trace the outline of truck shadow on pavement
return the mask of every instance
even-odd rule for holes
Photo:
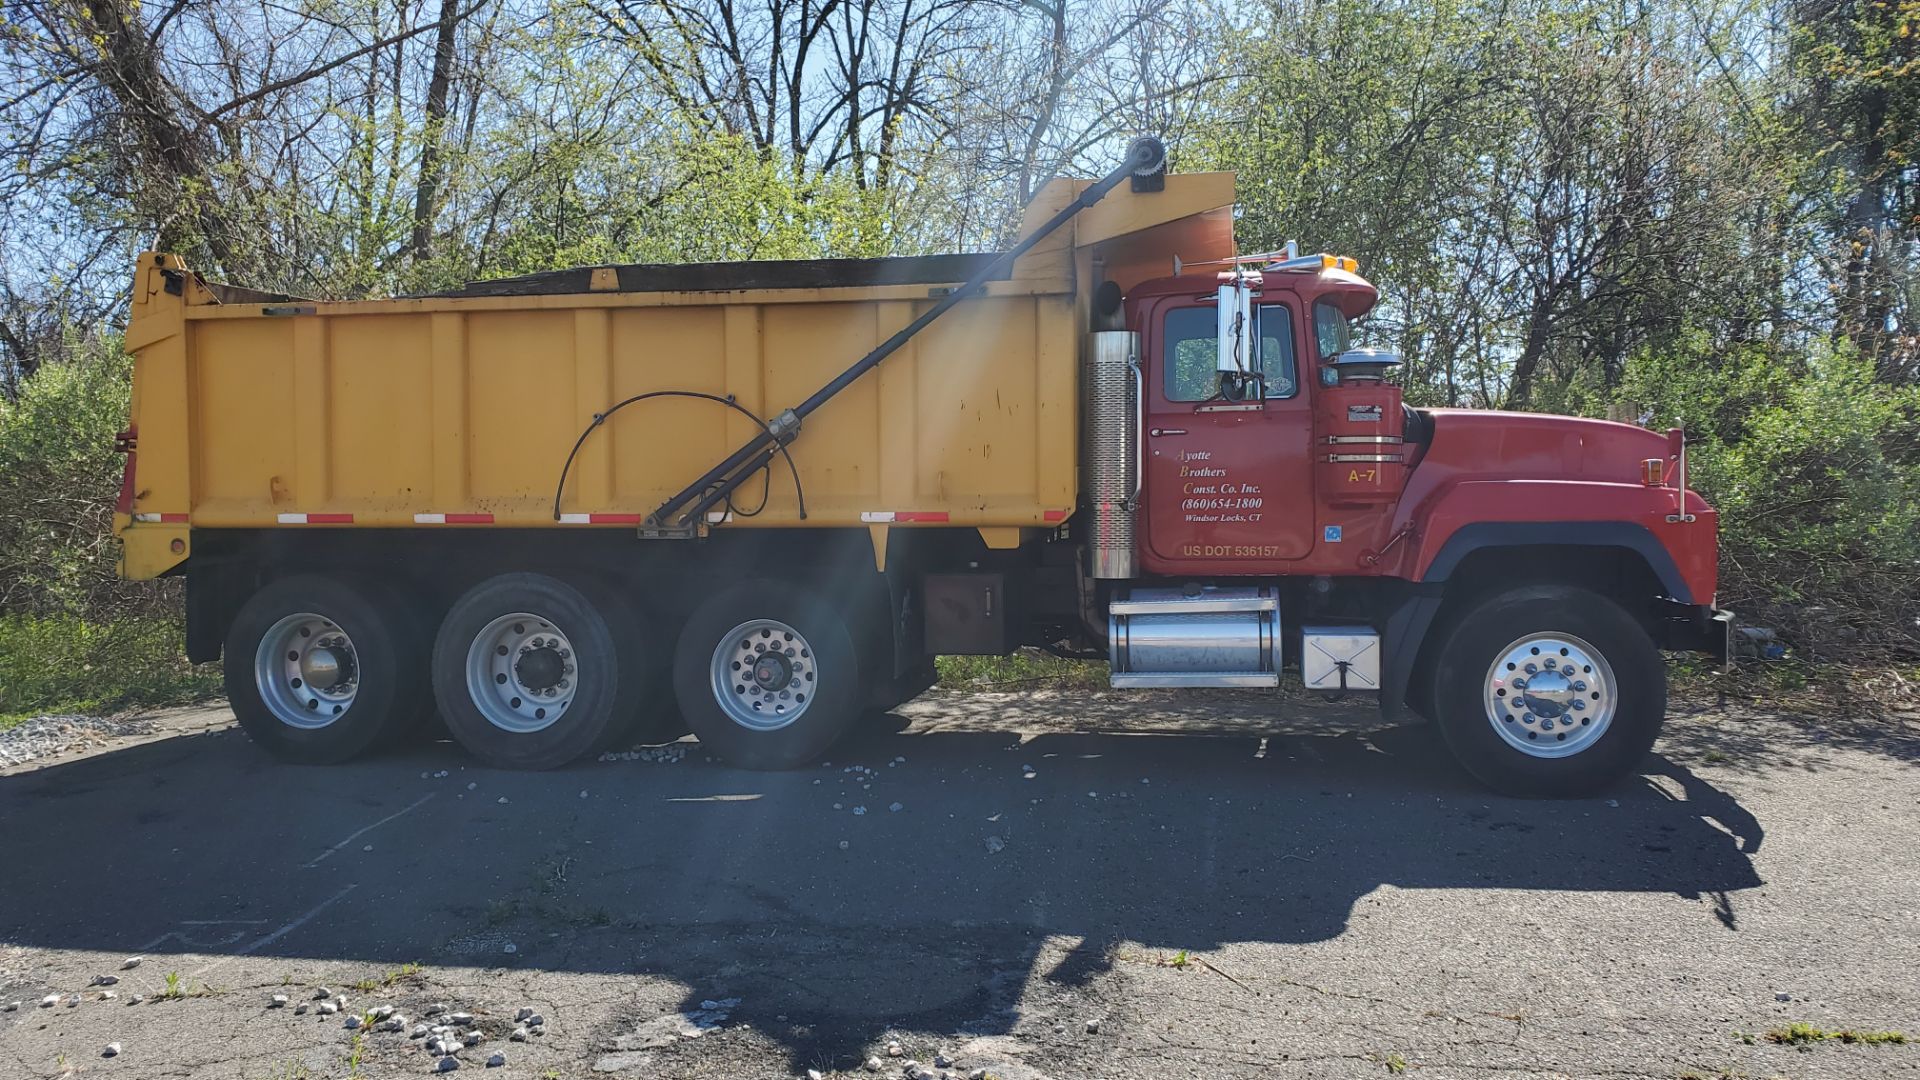
[[[1004,1034],[1050,989],[1085,987],[1123,965],[1240,942],[1315,943],[1340,937],[1361,901],[1379,889],[1673,894],[1698,899],[1726,932],[1739,932],[1730,895],[1762,884],[1750,861],[1764,830],[1734,798],[1663,757],[1612,797],[1554,802],[1507,800],[1471,786],[1421,727],[1331,735],[1016,734],[990,731],[870,731],[833,751],[832,763],[791,773],[753,773],[710,761],[690,742],[683,761],[614,759],[541,774],[489,771],[443,743],[330,769],[276,765],[234,731],[175,737],[0,779],[7,889],[0,891],[0,940],[27,946],[149,955],[277,971],[318,961],[479,968],[508,983],[531,971],[670,979],[673,1009],[739,997],[731,1018],[784,1049],[796,1067],[857,1064],[863,1046],[886,1030]],[[642,995],[582,1036],[582,1053],[648,1045],[620,1035],[662,1012]]]

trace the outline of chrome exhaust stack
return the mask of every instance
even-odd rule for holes
[[[1085,493],[1090,512],[1089,555],[1090,576],[1097,579],[1131,579],[1137,574],[1136,516],[1142,480],[1141,451],[1144,398],[1144,375],[1139,361],[1140,335],[1127,331],[1098,331],[1090,334],[1085,373],[1086,400],[1083,411],[1082,454]]]

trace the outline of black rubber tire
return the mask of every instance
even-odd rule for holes
[[[811,763],[850,731],[862,713],[866,688],[849,620],[835,606],[808,589],[781,581],[758,580],[739,583],[711,597],[694,612],[681,634],[675,653],[674,685],[681,712],[701,743],[732,764],[758,770],[792,769]],[[756,731],[736,723],[716,701],[709,677],[714,651],[740,624],[763,617],[789,625],[813,647],[820,677],[814,685],[814,699],[793,723],[773,731]]]
[[[1435,631],[1445,634],[1433,677],[1437,727],[1452,754],[1468,772],[1492,789],[1508,795],[1537,798],[1588,796],[1615,786],[1636,771],[1649,753],[1665,717],[1667,693],[1665,664],[1644,628],[1618,604],[1585,588],[1534,584],[1491,595]],[[1507,744],[1493,728],[1483,696],[1488,670],[1508,643],[1531,633],[1573,635],[1590,644],[1604,656],[1618,685],[1616,710],[1606,731],[1588,748],[1567,758],[1534,758]]]
[[[381,587],[358,587],[321,575],[300,575],[279,579],[262,588],[243,604],[229,629],[223,652],[223,675],[228,700],[243,731],[279,760],[303,764],[336,764],[350,760],[381,743],[415,729],[430,703],[426,639],[416,628],[417,612],[398,598],[404,595]],[[263,700],[255,678],[255,657],[262,638],[282,617],[307,611],[331,620],[352,640],[361,684],[353,702],[331,725],[311,730],[297,728],[278,720]],[[374,595],[387,599],[386,605],[372,601]]]
[[[540,573],[516,572],[496,576],[472,588],[450,608],[435,639],[432,658],[433,684],[440,711],[453,738],[476,757],[491,766],[508,769],[541,770],[555,768],[599,750],[620,736],[660,689],[648,666],[634,661],[645,654],[645,632],[630,607],[617,593],[595,589],[597,602],[573,583]],[[582,681],[567,712],[554,724],[535,732],[511,732],[492,724],[474,703],[466,686],[466,655],[474,637],[496,617],[516,610],[537,614],[561,629],[578,655]]]

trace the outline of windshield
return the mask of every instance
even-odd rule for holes
[[[1324,361],[1330,361],[1353,346],[1351,327],[1345,314],[1329,302],[1321,301],[1314,305],[1314,323],[1320,358]]]

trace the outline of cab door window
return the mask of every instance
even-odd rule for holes
[[[1272,399],[1292,397],[1297,391],[1295,349],[1291,309],[1284,305],[1269,304],[1258,306],[1258,328],[1261,342],[1260,353],[1261,370],[1264,376],[1266,397]]]
[[[1216,316],[1212,307],[1186,307],[1169,310],[1163,320],[1161,337],[1164,361],[1163,393],[1169,402],[1204,402],[1220,397]],[[1284,305],[1269,304],[1256,306],[1257,331],[1260,339],[1259,369],[1264,376],[1267,398],[1290,398],[1297,392],[1297,371],[1291,310]]]

